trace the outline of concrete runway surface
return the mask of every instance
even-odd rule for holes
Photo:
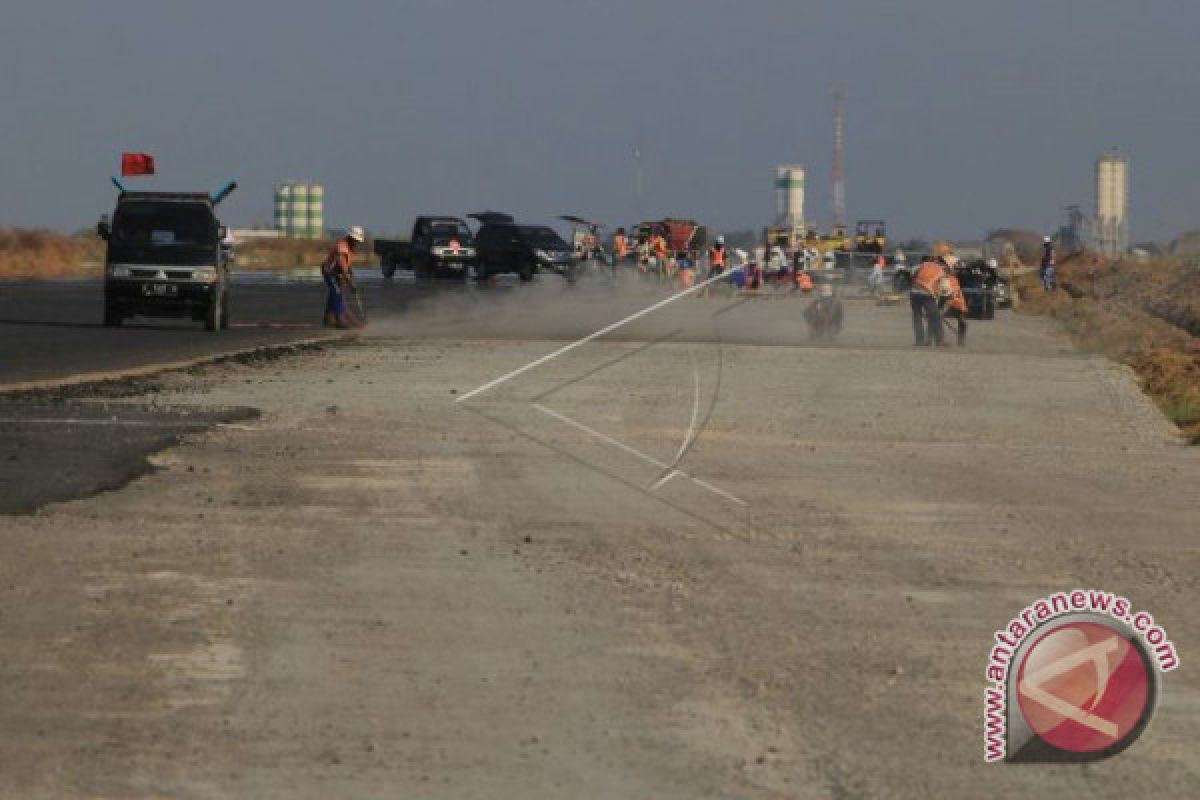
[[[1200,782],[1200,670],[1196,670],[1200,453],[1183,446],[1125,369],[1076,351],[1043,320],[1009,315],[973,325],[967,350],[912,348],[907,309],[849,301],[846,330],[835,345],[809,346],[799,321],[802,301],[690,298],[519,373],[521,368],[665,295],[636,286],[567,288],[548,281],[513,292],[438,291],[377,315],[361,338],[275,358],[179,371],[69,404],[124,414],[192,413],[209,422],[149,457],[154,468],[122,488],[0,518],[0,797],[521,798],[1193,797]],[[1126,753],[1097,765],[988,766],[983,763],[982,700],[992,633],[1038,596],[1082,586],[1118,591],[1155,615],[1179,649],[1183,667],[1165,676],[1159,710],[1143,737]],[[231,409],[255,409],[259,416],[210,426]]]

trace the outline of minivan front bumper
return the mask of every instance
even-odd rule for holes
[[[215,278],[220,274],[214,270],[177,268],[170,272],[200,273],[201,279],[166,278],[163,271],[156,271],[153,277],[113,277],[111,269],[107,271],[104,287],[106,305],[124,315],[136,315],[174,317],[201,317],[219,295],[223,283]],[[139,274],[144,268],[134,268]],[[210,275],[215,276],[205,280]]]

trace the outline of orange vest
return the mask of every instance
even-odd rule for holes
[[[945,275],[945,271],[940,264],[930,261],[925,261],[919,268],[913,278],[912,292],[924,293],[934,297],[938,295],[937,283]]]
[[[947,273],[947,280],[950,290],[948,308],[959,311],[963,313],[967,312],[967,305],[959,282],[954,275]]]
[[[665,238],[661,236],[655,236],[651,242],[652,251],[660,258],[666,257],[668,249]]]
[[[709,256],[710,266],[714,268],[720,267],[724,267],[726,259],[726,248],[714,246],[709,249]]]
[[[614,236],[613,245],[614,251],[618,258],[624,258],[627,254],[628,250],[626,238],[623,234],[618,234]]]
[[[814,288],[814,284],[812,278],[807,272],[802,271],[797,274],[796,283],[798,288],[803,291],[810,291]]]
[[[351,272],[352,253],[349,246],[345,239],[339,239],[326,258],[321,267],[323,273],[336,275]]]

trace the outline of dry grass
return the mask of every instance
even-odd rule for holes
[[[274,239],[249,239],[238,243],[236,250],[236,268],[242,270],[283,270],[316,266],[324,259],[332,246],[332,242],[328,240]]]
[[[104,258],[104,242],[93,234],[67,235],[43,229],[0,228],[0,279],[49,279],[97,275]],[[235,270],[285,270],[319,265],[333,244],[326,240],[255,239],[242,242],[237,246]],[[365,264],[367,256],[363,254],[355,259],[359,265]]]
[[[1081,347],[1105,354],[1134,368],[1144,388],[1193,443],[1200,444],[1200,271],[1193,262],[1169,257],[1144,263],[1102,260],[1087,252],[1065,259],[1059,270],[1059,290],[1049,295],[1043,292],[1035,274],[1018,281],[1022,297],[1021,312],[1046,314],[1059,319]]]
[[[33,279],[71,277],[95,273],[103,259],[103,242],[94,235],[69,236],[51,231],[38,229],[0,228],[0,279]]]

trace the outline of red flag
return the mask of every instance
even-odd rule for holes
[[[126,152],[122,154],[121,165],[122,176],[152,175],[155,174],[155,164],[153,156],[143,153],[134,153]]]

